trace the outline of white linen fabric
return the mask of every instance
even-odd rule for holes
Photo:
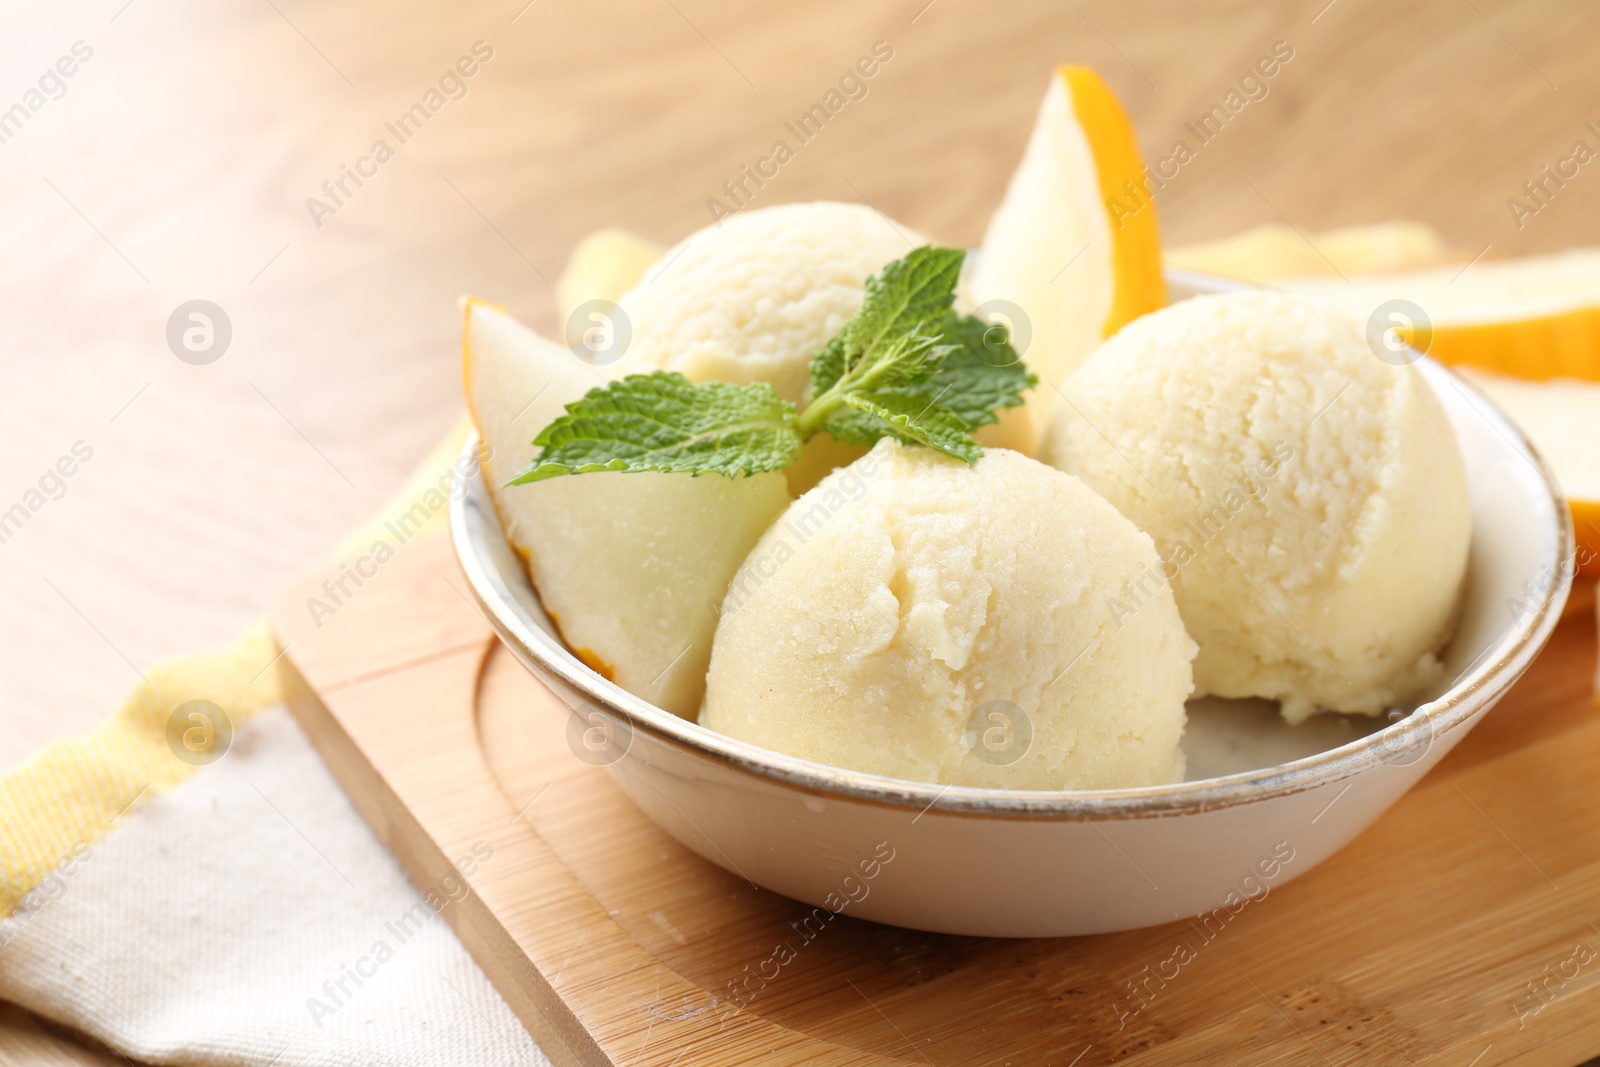
[[[123,818],[102,841],[85,850],[28,907],[0,923],[0,997],[148,1063],[261,1067],[371,1067],[378,1064],[435,1067],[550,1067],[545,1057],[455,937],[436,906],[470,890],[462,881],[419,892],[354,809],[285,708],[267,709],[243,725],[226,754],[183,785]],[[472,857],[481,866],[495,862],[486,844]]]

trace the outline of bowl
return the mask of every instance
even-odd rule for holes
[[[1485,398],[1443,367],[1423,357],[1416,363],[1449,414],[1467,463],[1474,524],[1465,601],[1458,630],[1444,654],[1444,680],[1436,693],[1398,720],[1322,715],[1303,727],[1288,727],[1265,701],[1194,701],[1185,746],[1194,778],[1183,783],[1126,789],[1058,792],[1010,791],[904,781],[813,763],[735,740],[648,704],[593,671],[564,646],[502,531],[479,472],[452,502],[451,527],[457,555],[472,592],[510,652],[577,715],[580,726],[609,732],[607,771],[642,812],[696,853],[756,885],[835,913],[934,932],[1003,937],[1067,936],[1131,929],[1214,912],[1304,874],[1357,836],[1456,745],[1520,676],[1550,636],[1568,593],[1573,540],[1569,512],[1548,470],[1519,430]],[[1173,299],[1237,288],[1237,283],[1185,272],[1168,272]]]

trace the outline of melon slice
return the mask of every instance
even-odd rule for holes
[[[592,473],[515,486],[504,484],[528,467],[534,453],[532,439],[571,402],[607,380],[600,371],[481,300],[469,297],[464,304],[464,366],[467,401],[484,447],[483,470],[503,530],[524,561],[542,603],[566,643],[587,665],[632,693],[682,717],[694,718],[698,713],[717,615],[728,584],[757,540],[790,503],[782,473],[735,479],[710,474]]]
[[[1391,301],[1406,301],[1421,310],[1424,319],[1412,312],[1395,320],[1395,332],[1443,363],[1477,367],[1505,375],[1535,380],[1570,378],[1600,381],[1600,249],[1584,249],[1540,257],[1473,264],[1465,269],[1453,268],[1342,280],[1338,279],[1287,279],[1274,283],[1290,291],[1326,300],[1365,322]],[[1401,325],[1404,319],[1418,319],[1414,325]]]
[[[971,278],[970,299],[979,309],[1001,309],[1007,303],[1016,305],[1027,318],[1031,339],[1021,356],[1041,380],[1025,405],[1037,428],[1045,425],[1060,396],[1055,388],[1106,338],[1132,319],[1164,306],[1166,298],[1155,209],[1145,189],[1142,163],[1132,126],[1112,91],[1091,68],[1066,64],[1053,74],[1023,158],[989,226]]]
[[[1600,577],[1600,428],[1600,384],[1573,380],[1527,381],[1467,368],[1463,375],[1492,399],[1517,423],[1550,467],[1571,508],[1576,542],[1576,562],[1581,573]]]
[[[563,322],[568,321],[581,305],[592,300],[616,301],[644,277],[649,268],[662,258],[664,247],[627,229],[612,226],[587,234],[575,246],[557,283],[559,309]]]
[[[1435,230],[1419,222],[1398,221],[1349,227],[1305,235],[1286,224],[1263,224],[1231,237],[1167,249],[1164,259],[1169,267],[1227,276],[1247,281],[1269,282],[1277,278],[1369,274],[1410,270],[1440,265],[1450,258],[1446,244]]]

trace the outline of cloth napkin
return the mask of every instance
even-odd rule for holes
[[[549,1062],[450,931],[444,912],[470,890],[470,877],[446,893],[419,891],[355,811],[286,709],[277,665],[281,652],[263,623],[228,648],[151,667],[111,720],[89,735],[55,742],[0,779],[0,916],[0,997],[139,1061],[160,1064],[316,1067],[545,1065]],[[441,443],[375,524],[403,512],[447,470],[459,451],[464,426]]]

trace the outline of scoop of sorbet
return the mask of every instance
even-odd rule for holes
[[[1109,607],[1129,582],[1159,566],[1151,540],[1077,479],[1010,451],[990,449],[973,469],[925,448],[884,442],[795,501],[752,551],[731,586],[717,627],[700,723],[729,735],[809,760],[891,777],[960,785],[1046,790],[1124,787],[1177,781],[1183,776],[1182,736],[1194,651],[1169,590],[1155,589],[1137,612],[1115,616]]]
[[[1361,325],[1333,309],[1273,293],[1245,292],[1188,300],[1135,321],[1103,344],[1063,387],[1067,400],[1047,432],[1041,458],[1083,479],[1155,540],[1161,559],[1158,572],[1123,593],[1121,611],[1132,611],[1152,588],[1170,588],[1199,652],[1194,665],[1197,694],[1277,699],[1289,721],[1300,721],[1318,708],[1374,714],[1422,695],[1442,674],[1436,653],[1453,633],[1466,567],[1472,520],[1464,469],[1454,432],[1434,393],[1414,366],[1382,362],[1367,345]]]
[[[784,398],[800,403],[809,380],[809,361],[861,307],[866,279],[926,240],[863,205],[813,201],[742,212],[694,233],[672,248],[620,302],[630,320],[633,337],[617,371],[677,370],[694,381],[717,380],[740,384],[767,382]]]
[[[736,384],[767,383],[782,397],[798,404],[804,403],[811,360],[860,308],[867,279],[927,239],[864,205],[822,201],[788,204],[742,212],[692,234],[669,251],[620,302],[632,329],[632,339],[623,358],[610,367],[614,377],[660,369],[677,371],[693,381],[719,380]],[[813,487],[827,472],[860,456],[862,449],[841,444],[824,434],[807,441],[802,457],[785,472],[793,495]]]

